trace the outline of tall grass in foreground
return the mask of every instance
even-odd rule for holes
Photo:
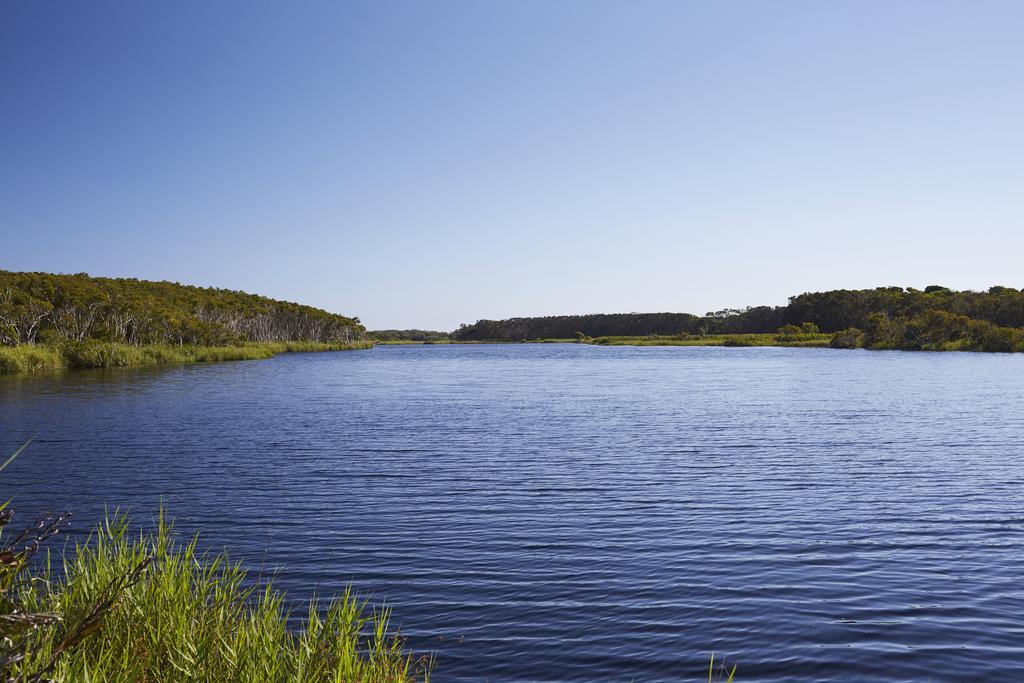
[[[731,669],[727,668],[724,662],[720,662],[717,670],[715,667],[715,657],[713,653],[710,660],[708,671],[707,683],[733,683],[737,666],[734,665]]]
[[[243,569],[224,555],[206,556],[198,554],[195,540],[184,545],[173,541],[172,526],[163,516],[152,534],[129,537],[127,518],[117,515],[99,527],[90,539],[63,558],[61,572],[45,571],[22,584],[18,596],[21,612],[60,616],[60,629],[36,629],[24,645],[25,658],[3,672],[17,680],[39,671],[62,681],[349,681],[367,683],[428,680],[431,661],[414,658],[404,650],[402,641],[389,631],[390,609],[372,613],[349,590],[325,605],[311,603],[301,631],[289,631],[283,594],[268,585],[252,588]],[[60,653],[68,632],[81,632],[84,623],[86,634]],[[92,617],[97,605],[108,605],[98,620]]]
[[[30,562],[42,543],[68,526],[69,513],[46,516],[11,539],[6,530],[14,515],[5,502],[0,505],[0,678],[5,683],[63,681],[118,682],[196,681],[261,683],[272,682],[428,683],[434,659],[408,654],[399,635],[389,632],[390,609],[369,613],[365,602],[354,597],[350,588],[322,608],[314,599],[309,606],[302,630],[289,631],[284,595],[269,584],[252,586],[244,569],[224,554],[210,556],[197,554],[197,536],[185,545],[173,540],[173,527],[162,511],[156,530],[130,539],[127,516],[114,514],[87,540],[62,557],[60,571],[54,572],[48,555],[42,568],[31,573]],[[736,668],[716,667],[712,654],[707,683],[732,683]],[[0,465],[1,472],[28,446],[27,442]]]

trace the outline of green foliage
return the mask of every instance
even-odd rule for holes
[[[373,341],[386,342],[435,342],[448,340],[450,336],[447,332],[411,329],[409,330],[377,330],[367,332],[367,336]]]
[[[5,502],[0,508],[0,533],[5,537],[0,548],[0,638],[0,674],[4,680],[15,680],[10,676],[17,671],[21,676],[20,680],[39,681],[55,664],[55,658],[83,636],[81,630],[72,620],[65,620],[59,611],[43,608],[24,598],[26,586],[33,590],[33,577],[28,576],[29,564],[42,543],[62,530],[67,524],[67,514],[43,518],[9,541],[6,529],[13,519],[13,513]],[[39,656],[33,666],[28,666],[25,661],[26,656],[34,656],[36,643],[42,639],[50,643],[46,657]],[[23,446],[5,462],[4,467],[23,450]]]
[[[69,368],[97,368],[124,367],[142,365],[147,364],[147,355],[141,348],[123,344],[86,340],[87,341],[68,342],[61,347],[61,351]]]
[[[78,342],[69,342],[57,347],[41,344],[0,347],[0,373],[53,371],[67,369],[126,367],[199,362],[267,359],[278,353],[349,350],[370,348],[373,344],[367,340],[348,343],[284,342],[251,343],[238,346],[179,346],[160,344],[138,346],[91,340]]]
[[[290,341],[261,343],[256,345],[260,348],[268,349],[274,353],[318,352],[327,351],[337,351],[361,349],[369,349],[373,347],[373,342],[368,340],[359,340],[359,341],[339,343],[328,343],[301,341]],[[251,349],[254,345],[248,345]]]
[[[38,372],[62,370],[65,366],[64,358],[59,350],[39,345],[24,345],[13,347],[0,346],[0,374],[20,372]]]
[[[868,317],[874,315],[882,315],[892,320],[913,318],[931,310],[940,310],[978,320],[986,321],[1001,327],[1024,327],[1024,293],[1016,288],[994,287],[985,292],[955,291],[933,284],[922,291],[899,287],[883,287],[865,290],[840,290],[802,294],[791,298],[783,313],[787,322],[814,321],[822,330],[835,331],[855,327],[869,332]]]
[[[777,330],[778,334],[777,341],[783,344],[790,344],[798,342],[811,341],[816,341],[821,334],[816,324],[805,322],[799,326],[792,324],[788,324],[784,325]]]
[[[864,344],[868,348],[883,349],[921,350],[944,351],[949,350],[1003,352],[1024,352],[1024,329],[998,326],[988,321],[975,319],[941,310],[928,310],[911,317],[898,316],[893,318],[881,313],[874,313],[867,316]]]
[[[859,348],[863,346],[865,337],[864,332],[856,328],[848,328],[848,329],[834,333],[831,338],[829,344],[830,348],[848,349]]]
[[[5,532],[13,519],[13,513],[5,502],[0,507],[0,636],[0,675],[4,681],[29,681],[39,683],[46,680],[59,663],[61,657],[92,635],[112,608],[117,592],[131,586],[138,580],[148,563],[145,559],[96,589],[90,600],[75,615],[62,610],[62,605],[41,605],[34,597],[51,586],[44,577],[33,575],[29,571],[33,558],[43,543],[66,527],[70,513],[52,514],[43,517],[12,538]],[[0,466],[2,471],[28,446],[27,442]]]
[[[882,287],[871,290],[839,290],[801,294],[790,298],[788,305],[776,307],[728,308],[698,316],[685,313],[623,313],[510,318],[505,321],[479,321],[473,325],[465,325],[451,335],[458,341],[507,341],[544,338],[569,339],[582,335],[599,344],[601,338],[640,340],[651,336],[664,345],[668,336],[686,344],[692,338],[777,333],[774,343],[789,345],[818,343],[814,336],[822,333],[844,333],[853,328],[864,332],[863,344],[871,348],[1006,350],[1020,350],[1019,335],[1011,329],[1024,329],[1024,292],[1008,287],[993,287],[985,292],[955,292],[939,285],[929,285],[924,291],[899,287]],[[849,343],[843,335],[839,343]]]
[[[90,277],[86,274],[62,275],[0,271],[0,345],[11,346],[41,342],[60,346],[90,341],[107,342],[135,346],[162,344],[181,346],[228,346],[249,343],[292,341],[351,344],[363,340],[365,330],[358,320],[310,307],[230,290],[193,287],[176,283]],[[125,358],[113,357],[102,361],[113,365],[127,362]],[[103,349],[90,349],[86,354],[102,353]]]
[[[552,316],[537,318],[516,318],[498,321],[492,320],[481,320],[473,325],[463,325],[451,334],[451,339],[459,341],[515,341],[529,339],[572,339],[582,335],[586,337],[617,336],[623,335],[640,336],[651,334],[670,335],[689,330],[699,318],[693,315],[676,313],[658,313],[648,314],[631,313],[627,314],[601,314],[570,316]]]
[[[736,335],[738,336],[731,336],[727,338],[722,342],[722,346],[731,347],[746,347],[755,345],[752,341],[742,336]]]
[[[707,683],[733,683],[737,667],[734,665],[731,669],[727,668],[724,662],[720,662],[718,668],[715,667],[715,658],[713,653],[710,660],[708,671]]]
[[[46,516],[9,541],[6,528],[14,517],[6,502],[0,506],[0,664],[0,680],[39,683],[50,680],[65,681],[358,681],[364,683],[398,683],[429,680],[432,659],[413,659],[396,633],[390,632],[390,609],[372,612],[348,590],[325,605],[310,603],[300,632],[289,630],[284,596],[268,583],[260,586],[250,581],[245,571],[224,554],[209,556],[197,553],[197,538],[184,545],[174,541],[173,526],[162,513],[154,533],[129,538],[127,517],[116,514],[98,527],[88,541],[63,555],[60,570],[30,562],[42,543],[66,527],[70,513]],[[24,445],[0,466],[1,471],[28,445]]]
[[[905,318],[892,319],[886,313],[871,313],[866,316],[864,329],[865,335],[864,345],[871,348],[900,348],[905,331]]]
[[[86,619],[97,603],[105,601],[110,605],[91,633],[55,658],[54,653],[60,646],[60,632],[37,631],[29,640],[26,659],[11,666],[14,675],[42,670],[53,660],[53,676],[58,680],[139,681],[326,681],[398,682],[428,679],[430,661],[416,660],[404,650],[402,641],[389,631],[390,609],[373,614],[349,590],[325,606],[311,603],[299,633],[288,630],[284,595],[268,585],[254,588],[243,569],[223,555],[210,557],[198,554],[195,540],[184,545],[173,541],[172,526],[162,516],[155,533],[130,539],[126,518],[117,516],[100,526],[88,543],[78,545],[63,561],[62,578],[46,574],[26,583],[19,596],[26,609],[43,614],[59,614],[64,624],[77,624]],[[112,601],[108,595],[111,586],[118,588]],[[126,583],[122,577],[134,575],[136,579]]]
[[[827,347],[832,336],[827,334],[807,335],[803,334],[797,335],[790,341],[785,341],[777,334],[747,334],[745,335],[681,335],[646,337],[632,337],[628,336],[600,337],[586,340],[582,343],[601,345],[662,346],[728,346],[737,347],[760,346],[810,347]]]

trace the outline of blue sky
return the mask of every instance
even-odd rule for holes
[[[251,291],[359,316],[370,327],[450,328],[485,317],[621,311],[704,311],[745,305],[777,304],[802,291],[897,284],[981,289],[997,283],[1024,288],[1024,40],[1024,2],[575,2],[546,0],[539,2],[6,2],[0,11],[0,268],[161,279]]]

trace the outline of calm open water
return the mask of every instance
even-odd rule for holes
[[[138,521],[149,521],[163,500],[185,533],[200,528],[206,548],[227,547],[256,571],[272,572],[295,599],[340,591],[349,582],[377,602],[386,599],[413,648],[437,653],[436,681],[697,680],[712,651],[739,665],[738,681],[1024,680],[1024,356],[743,348],[606,348],[576,345],[392,346],[359,352],[284,355],[271,360],[142,370],[82,372],[47,378],[0,377],[0,452],[7,453],[31,436],[35,443],[0,476],[2,495],[12,497],[21,522],[44,507],[73,510],[81,534],[111,506],[129,507]]]

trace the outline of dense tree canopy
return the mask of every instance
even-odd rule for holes
[[[624,314],[598,314],[571,316],[555,316],[532,318],[514,318],[506,320],[481,320],[473,325],[463,325],[450,336],[461,341],[543,339],[561,339],[574,338],[578,332],[588,336],[672,334],[692,326],[697,319],[694,315],[678,313],[628,313]]]
[[[883,314],[891,318],[913,318],[931,310],[938,310],[1006,327],[1024,327],[1024,293],[1017,289],[997,286],[985,292],[955,291],[933,284],[922,291],[911,288],[887,287],[865,290],[839,290],[816,293],[807,293],[792,297],[784,313],[785,322],[798,324],[805,321],[815,322],[824,331],[832,332],[851,327],[864,328],[870,314]]]
[[[311,307],[231,290],[194,287],[176,283],[90,277],[86,274],[62,275],[0,271],[0,345],[30,344],[38,342],[62,343],[101,340],[136,345],[159,343],[182,345],[210,345],[252,342],[301,341],[307,342],[348,343],[362,338],[365,331],[358,319],[341,316]]]
[[[898,287],[806,293],[791,297],[787,306],[721,310],[701,316],[679,313],[657,313],[599,314],[494,320],[481,320],[472,325],[464,325],[451,334],[454,340],[515,340],[545,338],[573,338],[579,333],[589,337],[694,334],[720,334],[771,333],[788,324],[803,331],[818,330],[829,333],[857,330],[844,336],[844,340],[864,340],[856,332],[867,331],[866,343],[881,347],[890,342],[878,341],[872,332],[885,319],[905,331],[904,321],[931,319],[925,326],[935,337],[936,320],[963,327],[963,320],[975,321],[975,337],[990,328],[1024,328],[1024,293],[1018,289],[996,286],[985,292],[954,291],[936,284],[921,290]],[[889,348],[920,348],[930,342],[910,340]],[[993,340],[1002,333],[988,333],[986,346],[1007,346]],[[933,315],[932,311],[950,315],[946,317]],[[918,327],[910,325],[911,333]]]
[[[782,323],[781,309],[765,307],[720,311],[702,317],[684,313],[649,313],[595,314],[571,316],[554,316],[535,318],[516,318],[505,320],[481,320],[472,325],[464,325],[452,333],[452,338],[460,341],[546,339],[569,339],[581,335],[589,337],[694,334],[731,334],[748,332],[765,333],[774,332]]]

